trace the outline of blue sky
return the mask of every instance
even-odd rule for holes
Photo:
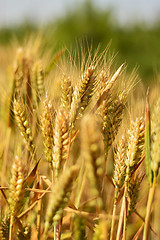
[[[19,24],[19,23],[29,19],[30,20],[37,21],[40,25],[64,15],[68,10],[72,10],[79,4],[86,0],[0,0],[0,26],[10,25],[15,24]],[[92,0],[95,5],[99,8],[107,9],[111,7],[114,11],[114,13],[117,17],[119,22],[122,24],[127,22],[138,21],[146,21],[150,23],[154,21],[158,16],[160,19],[160,0]]]

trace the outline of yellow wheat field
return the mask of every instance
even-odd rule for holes
[[[159,202],[160,196],[159,179],[160,149],[160,120],[159,113],[160,103],[158,91],[159,86],[146,92],[138,79],[134,70],[130,76],[127,72],[127,63],[117,67],[114,56],[110,54],[108,48],[102,53],[93,53],[91,49],[87,51],[82,48],[70,50],[63,49],[53,56],[49,51],[44,52],[41,38],[29,39],[23,47],[16,44],[7,49],[0,49],[1,56],[0,61],[0,159],[0,191],[0,225],[1,239],[9,240],[20,239],[55,239],[72,239],[76,240],[85,239],[101,240],[140,239],[160,239],[160,221]]]

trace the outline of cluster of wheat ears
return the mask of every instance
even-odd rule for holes
[[[0,149],[1,157],[1,168],[0,229],[1,239],[7,240],[20,239],[72,239],[76,240],[85,239],[101,240],[140,239],[160,239],[160,220],[158,204],[159,188],[155,189],[158,177],[160,158],[160,119],[159,115],[160,103],[160,97],[155,100],[153,106],[150,111],[149,90],[146,96],[144,110],[139,113],[135,110],[133,115],[131,108],[135,108],[135,103],[131,103],[130,94],[134,81],[130,81],[127,73],[125,63],[116,69],[113,63],[114,57],[109,55],[107,51],[93,56],[91,50],[85,55],[80,52],[78,59],[80,63],[70,54],[67,60],[60,61],[63,50],[55,55],[52,60],[45,61],[43,56],[38,54],[39,48],[35,51],[34,44],[29,48],[18,48],[11,73],[12,85],[11,93],[8,99],[8,105],[1,100],[1,145]]]

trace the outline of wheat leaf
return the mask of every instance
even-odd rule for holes
[[[151,162],[151,129],[150,114],[149,97],[149,90],[147,91],[146,106],[145,127],[145,163],[146,175],[148,180],[151,185],[152,183],[152,179]]]

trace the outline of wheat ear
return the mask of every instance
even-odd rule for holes
[[[69,147],[69,127],[68,120],[66,114],[66,112],[61,109],[57,112],[57,113],[55,121],[54,134],[54,139],[53,158],[53,166],[55,173],[55,177],[57,177],[59,173],[59,172],[62,168],[63,164],[64,164],[66,159],[67,159]]]
[[[94,230],[95,230],[93,237],[93,240],[104,240],[108,239],[107,234],[108,236],[107,227],[107,223],[105,219],[100,219],[96,225]]]
[[[100,132],[97,126],[93,115],[86,115],[83,120],[81,124],[81,140],[82,148],[81,146],[82,157],[86,163],[86,165],[88,172],[88,176],[89,182],[91,186],[91,190],[96,198],[97,196],[97,201],[99,208],[103,208],[103,202],[101,196],[101,190],[102,178],[104,174],[104,160],[101,140],[102,140]]]
[[[119,192],[123,185],[125,180],[126,168],[125,162],[126,156],[126,150],[127,146],[126,145],[126,141],[125,136],[122,136],[121,140],[120,141],[117,145],[117,149],[115,155],[114,173],[113,176],[113,182],[115,186],[115,193],[113,209],[112,219],[111,228],[110,240],[113,240],[114,235],[115,219],[116,212],[117,208],[117,203],[116,203],[118,196]]]
[[[115,83],[119,76],[121,72],[124,65],[123,63],[117,70],[111,78],[111,79],[108,80],[106,85],[104,89],[103,88],[103,93],[101,95],[98,99],[96,103],[91,112],[93,113],[97,112],[96,111],[103,102],[107,97]]]
[[[130,128],[128,132],[128,140],[127,155],[125,163],[127,167],[126,170],[125,184],[124,197],[123,195],[124,203],[124,213],[123,238],[126,239],[127,221],[127,212],[128,206],[127,208],[128,197],[128,193],[132,175],[136,168],[137,164],[142,157],[142,153],[144,152],[144,128],[145,130],[144,119],[142,118],[136,118],[136,122],[132,121],[131,124]]]
[[[12,166],[11,173],[12,174],[11,177],[9,187],[9,196],[8,203],[9,201],[10,211],[11,215],[16,216],[18,215],[20,210],[21,210],[23,204],[24,190],[24,180],[25,176],[24,167],[22,163],[22,160],[18,157],[16,157]]]
[[[36,88],[37,97],[37,101],[39,104],[40,99],[41,99],[45,92],[44,83],[44,72],[42,63],[39,59],[39,61],[35,62],[32,68],[31,73],[31,77],[32,81],[34,84]]]
[[[72,100],[70,114],[70,122],[71,124],[75,122],[76,119],[78,114],[81,116],[83,111],[84,111],[88,104],[90,99],[92,96],[94,92],[95,80],[95,76],[93,76],[94,71],[94,67],[92,66],[90,66],[87,71],[85,71],[81,78],[79,85],[76,85],[75,89],[72,96]]]
[[[52,167],[53,153],[53,148],[54,144],[53,139],[53,119],[54,111],[53,106],[51,102],[52,101],[49,101],[47,97],[46,98],[43,102],[43,107],[41,119],[41,126],[44,142],[46,157],[46,158],[49,163],[50,167]]]
[[[127,155],[125,163],[127,167],[126,172],[126,177],[125,181],[128,182],[138,162],[141,158],[142,157],[142,153],[144,150],[144,122],[143,118],[136,118],[136,119],[135,123],[133,120],[131,123],[130,129],[128,131],[128,144]]]
[[[119,191],[122,187],[124,183],[125,179],[126,169],[125,158],[126,160],[126,148],[127,150],[126,144],[126,140],[124,135],[123,135],[118,145],[117,144],[117,149],[115,154],[115,158],[114,171],[113,180],[115,187],[115,200],[117,199]]]
[[[68,76],[67,78],[64,74],[61,84],[61,106],[66,110],[70,110],[72,98],[73,87],[72,86],[71,81]]]
[[[9,233],[10,221],[10,217],[6,216],[5,217],[1,222],[0,228],[0,232],[1,238],[3,240],[5,240],[9,239]]]
[[[85,234],[85,218],[81,216],[75,215],[73,219],[73,232],[72,236],[74,240],[78,240],[85,239],[83,240],[87,239],[85,237],[86,232]]]
[[[52,225],[56,225],[61,218],[63,211],[67,204],[72,190],[72,187],[74,179],[78,172],[78,170],[77,166],[72,166],[70,169],[65,171],[59,178],[54,186],[53,186],[49,204],[46,216],[45,228],[44,233],[44,239],[46,239],[47,234],[50,229],[51,229]]]
[[[131,182],[130,182],[127,190],[128,202],[128,210],[127,217],[129,217],[132,213],[133,212],[135,211],[135,204],[136,206],[138,196],[139,188],[143,178],[138,176]]]
[[[123,91],[122,93],[119,93],[119,96],[116,98],[109,101],[111,102],[105,101],[103,105],[102,104],[103,112],[103,131],[104,139],[105,151],[106,157],[108,152],[108,151],[114,140],[118,132],[118,130],[122,121],[122,116],[126,101],[126,95]]]
[[[9,196],[8,200],[10,211],[10,223],[9,234],[9,238],[10,240],[13,239],[14,234],[13,229],[15,217],[17,217],[23,207],[24,201],[23,202],[25,192],[24,183],[25,176],[24,167],[22,163],[22,160],[18,157],[16,157],[13,163],[11,171],[11,177],[9,187]]]
[[[17,51],[16,58],[16,60],[14,68],[14,85],[15,89],[14,90],[15,98],[18,98],[20,95],[20,93],[22,85],[24,79],[25,71],[25,63],[24,50],[21,48],[20,47]]]
[[[13,106],[14,104],[14,110],[15,116],[17,123],[18,127],[20,130],[21,135],[22,135],[27,148],[29,152],[33,155],[35,154],[35,147],[33,143],[33,139],[31,129],[29,125],[29,123],[27,119],[25,109],[23,104],[19,101],[14,100]]]
[[[14,98],[17,99],[19,99],[21,95],[22,84],[23,84],[25,76],[25,70],[24,72],[25,66],[24,50],[21,48],[20,48],[17,50],[15,64],[14,63],[13,81],[12,92],[9,107],[9,115],[8,124],[9,126],[13,126],[14,124],[14,115],[13,102]]]

